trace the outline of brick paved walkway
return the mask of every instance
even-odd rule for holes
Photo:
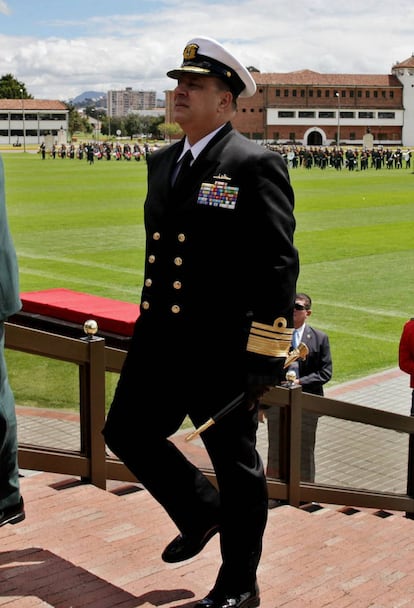
[[[148,493],[137,485],[111,483],[108,492],[60,475],[23,471],[22,490],[26,502],[27,519],[16,526],[6,526],[0,529],[0,607],[17,608],[189,608],[212,587],[220,559],[218,537],[214,538],[199,556],[181,564],[170,565],[162,562],[160,555],[165,545],[177,532],[171,521]],[[261,608],[391,608],[412,607],[414,599],[414,542],[414,521],[405,518],[402,513],[380,512],[323,505],[319,510],[285,506],[270,510],[264,541],[264,551],[258,574],[261,591]],[[366,379],[329,389],[326,393],[331,397],[404,413],[408,412],[411,394],[407,377],[395,369]],[[30,432],[51,433],[45,413],[18,409],[20,439],[32,424]],[[66,413],[53,428],[54,441],[61,441],[62,428],[69,437],[68,428],[73,428],[72,440],[79,442],[77,419]],[[320,432],[339,441],[344,434],[343,429],[324,428],[320,420]],[[261,425],[258,447],[263,451],[266,440],[266,427]],[[320,463],[318,476],[331,474],[326,463]],[[363,443],[359,457],[370,452]]]
[[[130,493],[127,486],[105,491],[88,484],[70,483],[70,479],[47,473],[39,473],[22,479],[22,489],[26,504],[27,519],[16,526],[5,526],[0,529],[0,606],[14,608],[191,608],[213,585],[220,559],[218,537],[213,538],[200,555],[180,564],[165,564],[159,557],[165,545],[177,532],[169,518],[147,492],[136,488]],[[285,506],[270,510],[258,580],[261,591],[261,608],[412,608],[414,595],[414,545],[412,541],[414,522],[398,514],[388,514],[352,509],[343,512],[338,508],[324,508],[313,512]]]

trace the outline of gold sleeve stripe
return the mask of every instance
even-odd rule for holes
[[[264,355],[278,357],[285,357],[288,355],[292,340],[293,328],[287,328],[287,321],[284,317],[279,317],[274,321],[273,325],[269,325],[257,322],[253,322],[250,331],[247,347],[247,351]]]

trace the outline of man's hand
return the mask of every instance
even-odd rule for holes
[[[252,358],[249,367],[249,372],[247,378],[247,407],[251,409],[256,406],[265,393],[269,391],[273,387],[279,385],[284,380],[285,374],[283,367],[285,358],[261,358],[257,356]]]
[[[262,396],[271,389],[274,383],[270,378],[265,376],[253,374],[248,374],[247,401],[247,406],[249,410],[253,409],[259,402]]]

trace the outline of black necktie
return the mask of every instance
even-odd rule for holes
[[[185,182],[189,175],[191,167],[191,163],[193,160],[193,156],[191,150],[187,150],[187,151],[181,160],[179,169],[173,185],[175,189],[176,188],[182,186]]]

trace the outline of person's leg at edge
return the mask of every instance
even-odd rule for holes
[[[17,430],[17,423],[16,418],[14,396],[8,381],[7,367],[4,355],[4,323],[0,323],[0,515],[6,509],[19,505],[21,500],[17,453],[18,455]]]

